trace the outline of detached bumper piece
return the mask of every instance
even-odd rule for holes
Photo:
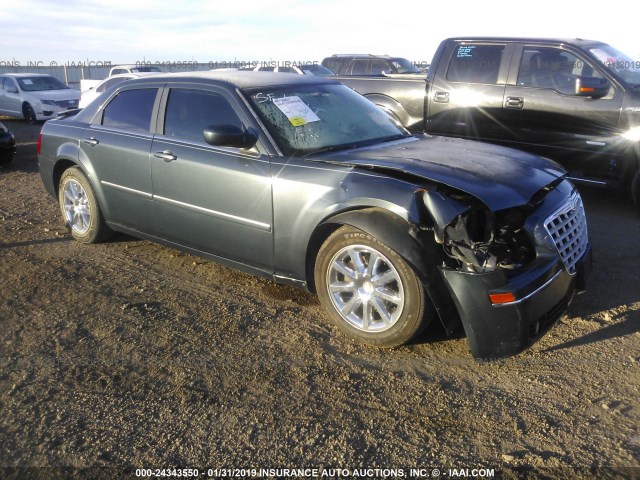
[[[585,289],[586,280],[591,268],[591,249],[589,246],[582,256],[572,264],[574,273],[570,273],[561,261],[551,264],[541,265],[513,278],[508,279],[499,271],[483,274],[467,273],[454,270],[442,270],[446,283],[459,311],[472,355],[477,359],[492,359],[511,356],[523,351],[544,335],[564,314],[576,293]],[[508,298],[500,296],[512,291],[514,300],[501,303],[492,303],[492,298]]]

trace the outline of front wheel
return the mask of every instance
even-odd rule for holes
[[[108,238],[113,233],[106,224],[103,217],[94,194],[87,178],[79,168],[73,167],[65,171],[61,177],[58,191],[59,203],[65,224],[70,231],[74,239],[82,243],[97,243]]]
[[[36,123],[37,119],[35,112],[33,108],[30,104],[26,103],[25,103],[23,107],[23,115],[28,124],[32,125]]]
[[[320,300],[334,322],[347,335],[363,343],[384,347],[393,347],[406,343],[425,327],[429,318],[425,318],[426,301],[423,285],[412,269],[394,250],[371,235],[350,226],[340,228],[327,239],[320,249],[316,263],[315,274],[316,289]]]

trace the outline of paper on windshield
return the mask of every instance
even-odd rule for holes
[[[308,123],[319,121],[321,119],[297,96],[291,96],[289,97],[279,98],[273,99],[273,103],[283,112],[293,126],[302,126]]]
[[[33,83],[31,79],[24,79],[23,81],[25,85],[33,85]]]

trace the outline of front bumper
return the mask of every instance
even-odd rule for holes
[[[79,100],[70,100],[68,101],[61,101],[54,105],[46,104],[42,104],[35,110],[36,116],[37,121],[47,120],[56,117],[60,113],[61,113],[78,108]]]
[[[477,359],[489,359],[505,357],[517,354],[527,348],[539,339],[563,316],[576,293],[585,290],[587,278],[591,270],[592,256],[590,245],[576,264],[576,273],[570,274],[559,259],[555,262],[540,265],[509,279],[500,271],[483,274],[461,272],[456,270],[440,269],[446,284],[455,302],[465,330],[472,355]],[[493,293],[500,293],[506,290],[516,292],[516,300],[510,303],[492,304],[489,295]]]

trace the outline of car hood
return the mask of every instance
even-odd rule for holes
[[[381,171],[392,170],[414,175],[461,190],[479,199],[495,211],[526,204],[536,192],[563,176],[566,172],[557,164],[547,159],[516,150],[480,142],[452,138],[423,135],[416,135],[407,139],[337,152],[324,153],[310,156],[308,160],[366,167]]]
[[[32,91],[25,91],[24,94],[30,96],[34,97],[40,100],[54,100],[58,101],[71,100],[76,100],[80,98],[80,92],[74,89],[62,89],[60,90],[54,90]]]

